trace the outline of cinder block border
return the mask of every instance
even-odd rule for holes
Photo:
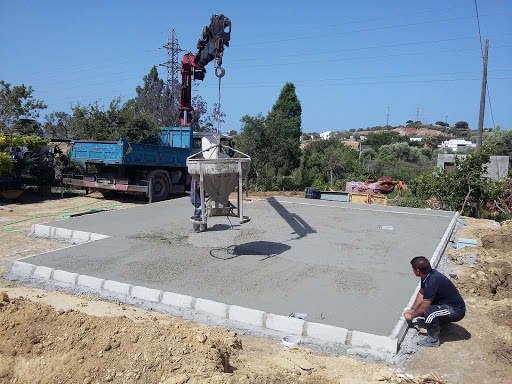
[[[109,238],[110,236],[89,232],[68,229],[45,225],[43,224],[33,224],[31,230],[28,236],[32,237],[43,238],[55,241],[76,244],[82,244],[88,242]]]
[[[134,286],[130,284],[54,269],[42,266],[38,266],[20,261],[11,262],[10,270],[12,274],[39,281],[44,280],[48,283],[59,286],[82,287],[95,289],[100,295],[111,296],[112,294],[164,306],[206,314],[222,319],[256,327],[263,331],[277,332],[283,335],[295,335],[323,342],[334,343],[350,347],[368,347],[377,351],[395,354],[401,341],[398,334],[394,331],[397,336],[383,336],[354,331],[343,328],[265,312],[260,310],[222,303],[211,300],[189,296],[171,292],[167,292],[142,286]]]

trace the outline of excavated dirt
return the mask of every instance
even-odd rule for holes
[[[509,383],[512,360],[512,303],[511,276],[512,252],[512,225],[497,226],[493,221],[464,218],[464,227],[457,232],[455,239],[460,237],[477,239],[477,247],[448,248],[449,267],[456,278],[455,282],[467,302],[467,315],[462,321],[450,327],[439,348],[420,349],[399,367],[347,356],[327,356],[298,346],[284,350],[278,341],[237,334],[230,331],[91,297],[70,295],[62,292],[45,291],[0,279],[0,383],[324,383],[368,383],[391,382],[426,383]],[[0,210],[0,251],[0,274],[7,272],[9,262],[18,258],[54,249],[65,245],[26,237],[32,223],[61,219],[62,209],[73,207],[79,210],[97,207],[125,208],[141,203],[134,200],[108,200],[95,195],[88,197],[35,199],[25,195],[25,202],[1,203],[12,211]],[[250,194],[251,199],[266,198],[273,193]],[[283,195],[301,197],[300,193],[287,192]]]

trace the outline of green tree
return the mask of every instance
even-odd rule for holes
[[[456,210],[463,214],[469,214],[471,203],[475,203],[481,206],[486,203],[495,201],[502,192],[503,186],[500,181],[486,180],[482,176],[487,170],[487,164],[494,149],[487,146],[482,146],[480,154],[475,152],[464,157],[455,156],[454,162],[455,168],[448,174],[445,169],[439,169],[434,173],[424,173],[412,182],[411,189],[414,195],[425,199],[433,197],[437,199],[441,208],[446,209]]]
[[[45,130],[51,137],[58,138],[71,138],[68,131],[71,117],[70,115],[64,112],[53,112],[45,116],[45,122],[43,126]]]
[[[39,115],[39,110],[47,108],[43,101],[34,99],[32,86],[27,88],[24,84],[11,87],[11,84],[5,82],[0,79],[0,133],[9,134],[16,132],[23,135],[30,135],[36,132],[40,125],[35,120]]]
[[[400,136],[399,132],[393,131],[383,131],[379,133],[369,132],[366,138],[362,143],[364,145],[371,145],[374,150],[378,151],[381,146],[410,140],[407,136]]]
[[[24,156],[18,156],[20,149],[23,148],[29,151],[36,151],[41,147],[49,145],[49,140],[34,136],[21,136],[15,133],[7,135],[0,133],[0,177],[4,177],[6,174],[10,174],[15,177],[18,176],[21,171],[26,168],[25,160],[26,160]]]
[[[256,117],[244,116],[241,120],[243,124],[241,132],[236,138],[236,145],[241,151],[250,155],[253,163],[252,167],[252,174],[256,179],[254,184],[259,188],[278,188],[281,181],[290,176],[295,169],[299,166],[301,153],[300,149],[301,125],[301,106],[295,92],[295,86],[291,83],[286,83],[272,109],[265,118],[260,114]]]
[[[265,125],[266,121],[264,116],[260,113],[257,117],[253,117],[246,115],[241,118],[242,126],[239,134],[234,138],[236,147],[242,152],[245,153],[251,157],[251,170],[252,178],[256,178],[256,182],[260,179],[261,173],[267,161],[266,160],[267,152],[269,149],[269,145],[266,134]]]
[[[73,107],[73,114],[69,121],[68,134],[72,137],[78,137],[83,140],[114,141],[121,139],[125,139],[135,142],[140,142],[149,140],[155,142],[159,132],[159,128],[153,119],[152,116],[146,113],[137,113],[132,107],[122,106],[118,97],[111,102],[108,109],[106,110],[96,102],[87,106],[83,106],[77,105]]]
[[[302,110],[300,102],[295,91],[295,86],[291,83],[286,83],[283,88],[276,102],[269,113],[266,120],[266,133],[270,140],[271,149],[268,154],[270,164],[274,167],[276,172],[275,177],[279,173],[282,175],[288,175],[299,165],[300,153],[300,138],[302,134],[301,125],[301,116]]]

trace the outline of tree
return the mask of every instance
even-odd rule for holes
[[[53,112],[45,116],[45,122],[43,126],[44,130],[52,137],[59,138],[71,138],[68,131],[71,117],[70,115],[64,112]]]
[[[455,128],[459,131],[465,131],[469,130],[469,126],[467,122],[463,121],[458,121],[460,122],[455,123]]]
[[[260,113],[255,118],[245,114],[241,119],[242,125],[240,132],[240,134],[235,137],[235,145],[241,152],[245,153],[251,157],[251,178],[256,179],[256,183],[262,184],[262,173],[264,168],[267,163],[266,159],[269,145],[265,129],[265,125],[266,121],[264,116]]]
[[[400,136],[399,132],[393,131],[383,131],[385,132],[377,133],[373,132],[369,132],[366,138],[363,143],[365,145],[371,145],[376,152],[382,145],[386,145],[399,142],[408,141],[410,139],[406,136]]]
[[[165,84],[163,80],[159,78],[156,66],[153,66],[148,74],[143,77],[143,85],[136,87],[137,96],[133,99],[127,101],[124,107],[133,109],[135,114],[144,114],[151,117],[155,124],[159,126],[180,126],[178,105],[179,95],[174,95],[169,87]]]
[[[68,134],[72,137],[78,137],[83,140],[116,141],[120,139],[126,139],[134,142],[151,141],[156,142],[160,129],[155,122],[150,114],[143,112],[138,112],[129,106],[121,106],[120,99],[116,98],[110,103],[108,111],[97,102],[86,106],[77,105],[73,107],[73,114],[69,121]]]
[[[414,195],[421,198],[428,198],[433,197],[437,199],[442,209],[447,209],[456,210],[463,214],[469,214],[471,203],[483,204],[496,200],[502,191],[503,187],[501,182],[492,180],[485,180],[482,176],[487,170],[487,164],[490,159],[490,155],[495,152],[493,148],[483,145],[480,153],[473,153],[463,157],[455,156],[454,163],[455,166],[452,172],[447,173],[445,169],[439,169],[434,173],[430,172],[422,175],[416,179],[411,185],[411,189]]]
[[[445,122],[441,121],[438,121],[434,124],[445,127],[449,127],[449,124]]]
[[[30,136],[21,136],[15,133],[7,135],[0,133],[0,178],[10,174],[14,180],[15,178],[20,176],[20,173],[28,168],[27,164],[27,160],[32,160],[25,154],[33,153],[43,146],[49,145],[49,140],[38,137]],[[22,147],[24,151],[20,156]]]
[[[295,92],[295,86],[291,83],[286,83],[281,92],[276,102],[269,113],[266,120],[266,133],[270,140],[269,161],[271,165],[275,168],[275,177],[280,173],[283,175],[289,175],[293,169],[299,165],[300,153],[300,138],[302,134],[301,127],[301,104]]]
[[[0,80],[0,133],[9,134],[16,132],[25,135],[33,134],[39,128],[39,124],[34,119],[39,117],[39,110],[47,108],[43,101],[34,99],[32,86],[27,88],[24,84],[17,86],[13,86],[12,89],[10,84]]]

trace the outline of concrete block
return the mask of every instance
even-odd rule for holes
[[[295,318],[281,315],[269,314],[266,320],[265,324],[266,328],[279,331],[284,332],[288,334],[298,335],[302,335],[305,321],[300,319]]]
[[[54,270],[52,278],[55,281],[68,284],[75,285],[77,280],[78,274],[61,270]]]
[[[94,233],[90,233],[90,241],[93,241],[105,239],[110,237],[110,236]]]
[[[346,329],[329,325],[311,322],[307,322],[307,336],[323,340],[337,343],[346,344],[348,332],[348,330]]]
[[[32,264],[27,263],[18,261],[14,261],[11,266],[11,270],[13,273],[30,276],[34,271],[36,266]]]
[[[374,350],[381,351],[394,354],[397,353],[398,347],[398,343],[397,339],[393,339],[386,336],[375,335],[357,331],[352,331],[352,336],[350,344],[353,346],[361,346],[359,347],[367,346]]]
[[[36,266],[36,267],[33,274],[34,276],[48,280],[50,280],[52,277],[52,272],[55,270],[52,268],[41,266]]]
[[[71,240],[73,231],[69,229],[63,228],[59,228],[55,227],[53,233],[53,237],[57,238],[58,239]]]
[[[79,275],[77,281],[77,285],[80,286],[96,289],[98,289],[98,290],[102,288],[102,284],[106,280],[86,275]]]
[[[232,320],[250,324],[260,327],[262,327],[264,318],[265,312],[248,308],[231,305],[229,309],[229,319]]]
[[[103,288],[106,290],[116,293],[123,294],[129,296],[130,294],[130,290],[132,286],[129,284],[124,283],[110,280],[105,280]]]
[[[90,233],[88,232],[74,230],[72,233],[72,235],[71,239],[73,243],[78,244],[84,243],[90,241]]]
[[[221,317],[226,318],[228,311],[228,305],[226,304],[213,301],[199,298],[196,300],[194,309],[212,314]]]
[[[140,286],[133,286],[131,293],[132,297],[140,299],[154,302],[158,302],[162,291],[154,289],[144,287]]]
[[[51,226],[49,226],[38,224],[37,224],[32,225],[32,226],[30,235],[38,237],[49,238],[51,234]]]
[[[170,292],[164,292],[161,299],[161,303],[165,305],[171,305],[177,307],[182,308],[193,309],[193,301],[195,300],[193,297]]]

